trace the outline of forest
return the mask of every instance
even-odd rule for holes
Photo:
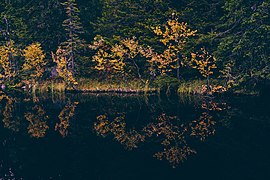
[[[270,0],[0,0],[0,180],[12,179],[41,180],[162,180],[166,179],[211,180],[263,180],[270,179],[270,115],[269,111],[270,87]]]
[[[157,91],[186,93],[193,94],[224,92],[250,94],[264,93],[269,86],[270,72],[270,2],[266,0],[166,0],[44,0],[40,1],[32,0],[0,0],[0,83],[3,90],[48,91],[53,89],[57,91],[78,91],[101,92],[105,91],[122,92],[152,92]]]

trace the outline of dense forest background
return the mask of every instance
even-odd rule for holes
[[[221,78],[227,86],[238,86],[251,89],[264,87],[270,78],[269,66],[270,60],[270,2],[266,0],[156,0],[46,0],[40,1],[32,0],[0,0],[0,30],[2,34],[0,38],[0,44],[3,48],[12,45],[23,52],[22,58],[18,56],[16,62],[17,69],[23,65],[29,51],[22,51],[32,43],[40,43],[35,47],[44,49],[46,67],[42,76],[45,79],[51,77],[52,71],[58,61],[54,60],[62,53],[56,52],[59,46],[69,50],[71,59],[71,74],[77,77],[94,78],[103,80],[124,78],[128,80],[136,78],[147,79],[155,79],[161,74],[187,81],[197,79],[209,78],[209,74],[215,79]],[[166,56],[166,49],[173,49],[161,40],[165,37],[164,33],[152,30],[156,27],[167,28],[172,28],[175,21],[168,22],[169,19],[187,23],[188,31],[195,31],[190,37],[183,40],[173,39],[177,44],[174,48],[178,60],[174,61]],[[103,48],[103,52],[113,52],[114,47],[121,47],[121,45],[129,48],[129,57],[124,59],[125,66],[121,76],[109,72],[110,68],[100,61],[105,55],[101,56],[98,49]],[[150,48],[165,59],[177,64],[177,68],[169,67],[160,68],[159,63],[154,68],[150,63],[156,59],[147,60],[151,57],[146,54]],[[216,65],[207,66],[208,72],[199,71],[203,68],[195,59],[195,65],[186,65],[194,59],[192,54],[196,54],[204,61],[208,60]],[[132,50],[128,45],[127,38],[132,43],[138,43],[140,47],[136,55],[140,53],[140,56],[132,57]],[[123,65],[118,64],[110,67],[120,71]],[[103,47],[97,44],[102,41]],[[21,79],[27,79],[27,74]],[[148,50],[141,50],[142,46]],[[182,43],[180,47],[178,42]]]

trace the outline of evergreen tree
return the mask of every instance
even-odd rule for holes
[[[154,27],[165,22],[169,14],[171,14],[169,11],[169,3],[163,0],[108,0],[102,0],[102,15],[97,21],[94,25],[95,31],[98,34],[108,38],[113,38],[116,40],[123,38],[130,38],[134,36],[138,37],[138,41],[148,44],[154,44],[156,40],[152,31],[152,27]]]
[[[270,80],[270,48],[269,44],[270,40],[270,5],[269,1],[255,0],[226,0],[224,7],[225,13],[222,20],[223,20],[220,31],[216,36],[219,40],[218,51],[217,49],[218,58],[225,66],[231,64],[232,73],[238,81],[239,84],[244,83],[248,87],[252,87],[249,85],[255,85],[266,80]]]
[[[65,17],[64,11],[61,4],[59,0],[30,1],[24,0],[13,0],[11,1],[6,1],[0,2],[0,19],[1,17],[0,25],[0,29],[5,29],[5,23],[3,20],[4,16],[8,19],[10,28],[10,38],[15,42],[17,46],[24,47],[29,44],[33,42],[40,42],[44,46],[44,50],[47,52],[55,51],[58,46],[60,42],[63,42],[64,38],[62,23]],[[1,40],[4,38],[0,38]]]
[[[63,33],[64,29],[62,26],[62,22],[64,21],[65,17],[65,12],[61,4],[60,0],[45,0],[41,1],[30,1],[24,5],[23,10],[24,18],[27,23],[29,34],[31,34],[31,42],[29,43],[36,42],[40,42],[42,45],[46,53],[49,53],[56,50],[61,42],[65,41],[65,34]]]
[[[0,11],[0,29],[1,35],[0,39],[2,44],[6,44],[7,41],[13,40],[19,46],[24,46],[31,38],[31,37],[28,30],[27,24],[24,18],[24,15],[22,9],[23,9],[23,5],[25,2],[21,0],[16,0],[12,1],[5,1],[1,3],[0,8],[3,11]]]
[[[15,1],[6,1],[1,4],[1,8],[3,8],[3,10],[0,14],[0,33],[1,31],[0,40],[0,57],[1,79],[2,79],[7,82],[12,83],[14,82],[14,77],[17,75],[18,71],[19,64],[17,56],[19,55],[17,46],[23,46],[26,41],[28,40],[27,37],[27,26],[26,26],[20,13],[20,9],[19,8],[16,12],[17,7],[15,2],[19,3],[20,5],[21,1]],[[19,43],[14,44],[14,40]]]
[[[87,41],[92,41],[95,35],[94,35],[93,31],[94,31],[92,23],[96,21],[99,16],[100,18],[101,12],[101,1],[99,0],[93,0],[89,1],[83,0],[77,0],[78,7],[80,11],[80,16],[82,24],[84,28],[84,33],[81,37]]]
[[[80,12],[78,8],[75,0],[68,0],[62,4],[65,6],[67,18],[63,22],[63,27],[65,28],[67,39],[66,41],[62,43],[62,48],[65,50],[68,61],[68,68],[71,69],[71,70],[74,75],[75,69],[75,56],[79,49],[84,45],[84,41],[79,36],[83,33],[83,29],[80,20],[79,14]]]

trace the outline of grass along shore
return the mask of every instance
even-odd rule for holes
[[[81,78],[77,80],[78,84],[74,87],[72,87],[68,86],[65,82],[56,80],[46,81],[35,85],[31,87],[32,92],[36,92],[45,93],[47,92],[56,93],[68,92],[77,93],[87,92],[92,93],[134,93],[132,94],[139,93],[155,93],[159,90],[156,88],[147,84],[142,83],[141,81],[136,79],[132,81],[125,82],[125,81],[114,82],[104,81],[99,81],[95,79],[85,78]]]
[[[100,81],[96,79],[86,78],[79,78],[77,87],[69,87],[64,81],[60,80],[50,80],[35,84],[25,90],[34,93],[53,93],[51,94],[68,92],[75,93],[118,93],[135,94],[162,93],[168,93],[177,92],[178,94],[189,95],[194,95],[203,94],[202,87],[206,84],[205,80],[180,81],[171,86],[169,82],[164,83],[160,83],[154,82],[147,84],[138,79],[134,79],[131,81],[120,81],[116,82],[108,81]],[[229,93],[235,94],[250,95],[258,95],[258,91],[247,91],[244,89],[234,89],[234,91]],[[217,80],[213,80],[210,85],[216,86],[221,84],[221,82]]]
[[[101,92],[106,92],[133,93],[152,93],[157,91],[158,90],[154,87],[152,87],[148,84],[145,84],[141,81],[137,79],[135,79],[131,81],[120,81],[116,82],[100,81],[93,79],[81,78],[78,80],[78,84],[76,87],[75,91],[82,92],[94,92],[96,93]],[[68,89],[68,91],[74,91],[74,89]]]

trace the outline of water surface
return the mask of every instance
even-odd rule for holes
[[[9,95],[1,93],[0,156],[0,179],[75,179],[96,179],[100,180],[115,179],[119,180],[134,179],[242,179],[270,179],[270,120],[269,107],[267,100],[257,97],[221,97],[215,98],[209,97],[159,96],[121,95],[105,94],[101,95],[91,94],[40,96],[33,97],[26,95]]]

